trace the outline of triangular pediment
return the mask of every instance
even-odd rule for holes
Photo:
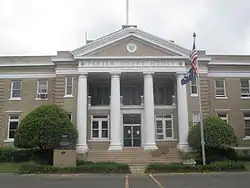
[[[190,51],[177,45],[173,42],[162,39],[140,30],[134,27],[130,27],[110,34],[94,41],[90,43],[71,52],[74,57],[78,57],[94,56],[98,57],[103,56],[103,57],[108,56],[167,56],[189,56]]]

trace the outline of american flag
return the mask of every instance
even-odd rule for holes
[[[195,40],[195,38],[193,42],[193,47],[192,52],[190,56],[191,63],[192,67],[195,71],[197,74],[198,70],[198,54],[196,49]],[[194,35],[195,37],[195,34]]]

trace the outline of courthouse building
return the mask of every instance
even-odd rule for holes
[[[55,104],[65,109],[73,123],[77,126],[79,136],[77,144],[77,150],[80,154],[97,148],[109,151],[116,150],[123,150],[123,148],[143,148],[147,150],[156,149],[169,143],[174,143],[176,148],[183,150],[188,149],[188,131],[191,124],[199,122],[199,102],[197,86],[195,81],[186,85],[181,85],[181,80],[190,68],[191,38],[190,42],[190,49],[186,49],[180,46],[173,41],[163,39],[141,30],[134,26],[124,26],[119,30],[92,41],[72,51],[58,51],[56,56],[0,56],[0,143],[5,144],[13,142],[16,130],[21,119],[28,113],[40,105],[47,104]],[[244,144],[250,136],[250,56],[240,55],[209,55],[202,49],[198,54],[200,70],[201,99],[203,116],[214,115],[218,116],[229,123],[233,127],[238,138]]]

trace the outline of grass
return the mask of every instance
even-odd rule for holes
[[[250,162],[242,162],[245,166],[245,168],[248,169],[246,170],[250,172]]]
[[[31,164],[34,162],[28,162],[24,163],[0,163],[0,173],[17,173],[18,169],[22,166],[20,165],[27,164]]]

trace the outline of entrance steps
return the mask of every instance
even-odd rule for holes
[[[164,163],[181,162],[180,153],[176,148],[169,148],[166,153],[160,150],[161,149],[154,151],[146,151],[142,148],[127,148],[120,151],[110,151],[102,149],[93,149],[89,150],[86,156],[87,161],[100,162],[109,161],[122,163],[131,164],[135,164],[146,165],[150,163]]]
[[[129,166],[131,174],[145,174],[145,170],[147,165],[145,164],[129,164]]]

